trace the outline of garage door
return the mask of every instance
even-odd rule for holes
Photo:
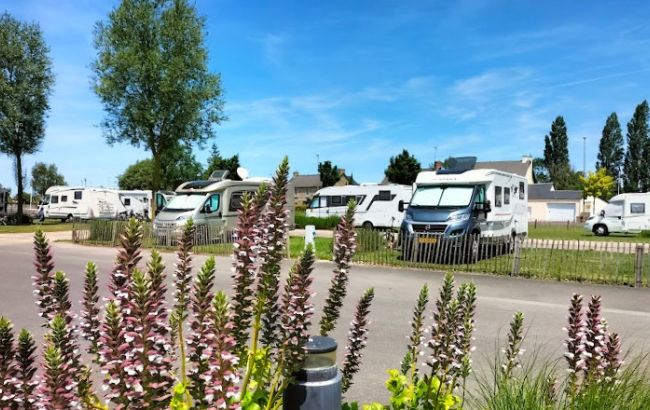
[[[548,203],[548,220],[551,221],[572,221],[572,222],[576,220],[576,205],[572,203]]]

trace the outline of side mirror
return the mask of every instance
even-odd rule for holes
[[[203,213],[211,213],[210,203],[209,205],[209,203],[205,203],[203,207]]]
[[[483,210],[486,214],[490,212],[491,212],[491,202],[488,200],[484,202],[483,208],[484,208]]]
[[[605,211],[603,210],[601,210],[600,215],[602,217],[606,216],[605,215]]]
[[[404,201],[402,200],[401,199],[398,203],[398,211],[400,212],[404,212],[405,208],[404,207]]]

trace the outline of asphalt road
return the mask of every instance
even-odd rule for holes
[[[561,359],[565,320],[569,299],[574,291],[585,295],[600,294],[604,299],[604,313],[611,329],[621,334],[625,348],[639,354],[650,338],[650,290],[553,282],[472,274],[457,274],[457,282],[474,281],[478,288],[478,304],[474,362],[479,371],[486,370],[492,357],[499,351],[498,338],[502,340],[513,312],[519,310],[525,313],[527,329],[526,348],[528,357],[534,351],[539,351],[542,358]],[[370,335],[361,370],[346,398],[365,401],[385,399],[385,370],[398,366],[404,352],[412,308],[420,287],[427,282],[435,295],[444,275],[439,272],[360,266],[354,266],[342,318],[333,336],[343,345],[355,302],[367,287],[374,287],[376,294],[372,310]],[[31,276],[33,271],[31,236],[26,234],[0,235],[0,314],[7,316],[19,327],[26,327],[40,337],[42,330],[32,295]],[[53,246],[56,269],[65,271],[71,279],[74,309],[78,312],[82,286],[82,274],[85,263],[90,260],[97,263],[102,274],[100,288],[104,291],[116,250],[109,248],[79,246],[70,243],[56,242]],[[332,266],[329,262],[317,262],[314,273],[316,316],[320,315],[330,278]],[[222,257],[218,259],[216,285],[223,289],[230,289],[231,258]],[[168,274],[172,273],[174,256],[170,253],[164,255]],[[197,255],[195,267],[207,257]],[[343,356],[344,348],[339,346],[339,359]]]

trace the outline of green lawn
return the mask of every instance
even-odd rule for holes
[[[641,242],[645,243],[650,242],[650,237],[643,237],[639,235],[613,234],[603,237],[596,236],[592,233],[586,231],[580,226],[573,226],[568,228],[564,225],[546,225],[535,228],[533,224],[529,224],[528,237],[532,238],[545,239],[572,240],[602,241],[611,242]]]
[[[30,225],[0,225],[0,234],[7,233],[31,233],[35,232],[39,228],[46,232],[71,231],[73,226],[73,223],[63,223],[59,221],[46,221],[42,223],[34,223]]]

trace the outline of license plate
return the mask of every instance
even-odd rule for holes
[[[433,237],[422,237],[418,238],[418,243],[425,244],[436,244],[438,240],[437,238]]]

